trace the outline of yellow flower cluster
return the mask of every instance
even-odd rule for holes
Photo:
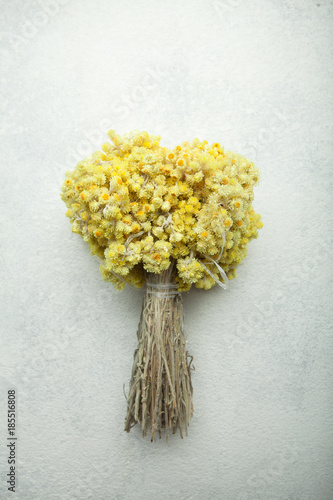
[[[121,137],[113,131],[108,132],[112,142],[103,144],[101,149],[79,163],[73,171],[67,172],[61,195],[68,208],[66,214],[70,219],[73,232],[79,233],[102,263],[100,268],[103,278],[121,289],[128,283],[140,288],[145,282],[144,270],[159,274],[168,268],[172,258],[177,261],[177,281],[179,291],[188,290],[192,284],[199,288],[209,289],[218,282],[223,282],[219,268],[223,269],[229,280],[236,276],[235,269],[246,255],[249,241],[257,236],[262,223],[252,207],[253,187],[258,181],[259,175],[258,169],[243,156],[225,150],[217,143],[210,145],[205,141],[184,142],[170,150],[159,145],[160,137],[136,131]]]

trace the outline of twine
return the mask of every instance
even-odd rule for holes
[[[219,286],[224,289],[228,289],[228,278],[224,270],[218,263],[222,256],[225,245],[226,240],[225,239],[225,233],[223,233],[222,236],[223,242],[221,250],[219,255],[217,259],[216,260],[212,259],[209,255],[204,255],[204,258],[208,259],[211,262],[205,263],[201,261],[203,260],[199,260],[199,261],[206,271],[214,280],[217,284]],[[213,263],[217,268],[221,277],[222,277],[224,281],[220,281],[208,268],[207,265]]]
[[[147,284],[147,286],[146,293],[153,295],[156,297],[161,298],[171,298],[181,293],[177,290],[178,286],[177,284],[169,283],[151,283],[148,279]]]

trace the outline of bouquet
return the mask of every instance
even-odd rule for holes
[[[169,432],[187,435],[189,423],[193,413],[191,371],[192,356],[187,353],[183,322],[182,294],[193,286],[207,290],[217,285],[226,289],[228,281],[236,277],[236,268],[245,257],[250,240],[258,236],[258,229],[262,227],[261,217],[252,209],[253,189],[259,179],[259,172],[252,162],[240,155],[226,150],[218,143],[209,144],[195,139],[191,142],[184,142],[171,149],[160,146],[160,137],[137,131],[120,136],[112,130],[108,132],[111,141],[102,145],[101,149],[77,164],[73,171],[68,171],[60,194],[68,209],[66,213],[70,220],[73,232],[80,234],[100,263],[100,271],[104,280],[111,282],[120,291],[127,285],[139,288],[146,285],[137,337],[138,346],[135,352],[128,396],[125,429],[128,433],[137,422],[141,425],[143,438],[150,431],[152,441],[165,428],[167,441]]]

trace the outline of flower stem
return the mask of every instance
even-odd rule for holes
[[[149,427],[152,442],[157,432],[160,438],[162,429],[166,429],[166,442],[170,431],[175,434],[178,430],[183,438],[183,426],[187,437],[189,421],[193,412],[192,396],[191,369],[192,358],[186,350],[186,342],[183,325],[183,304],[181,294],[176,291],[176,286],[173,281],[174,275],[174,261],[165,272],[160,274],[146,273],[147,290],[144,296],[140,321],[137,334],[139,343],[135,352],[129,394],[127,398],[127,414],[125,426],[125,431],[129,432],[134,425],[140,422],[142,429],[142,436],[146,437]]]

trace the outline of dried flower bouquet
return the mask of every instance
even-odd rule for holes
[[[143,437],[150,431],[152,440],[166,428],[166,439],[170,431],[174,433],[179,429],[181,436],[186,433],[192,413],[191,357],[187,353],[183,325],[182,292],[188,291],[192,285],[206,290],[218,285],[225,289],[229,280],[235,277],[238,264],[245,258],[249,241],[258,236],[258,229],[262,227],[260,216],[252,210],[253,189],[259,178],[258,169],[243,156],[225,150],[217,143],[210,145],[205,141],[184,142],[171,149],[159,146],[160,137],[137,131],[121,136],[109,131],[111,142],[104,143],[101,149],[77,164],[73,171],[67,172],[61,195],[68,208],[66,214],[70,219],[73,232],[80,234],[92,252],[101,262],[100,270],[103,278],[121,291],[126,284],[139,288],[146,284],[146,288],[138,331],[138,347],[135,352],[127,404],[126,432],[137,423],[141,424]]]

